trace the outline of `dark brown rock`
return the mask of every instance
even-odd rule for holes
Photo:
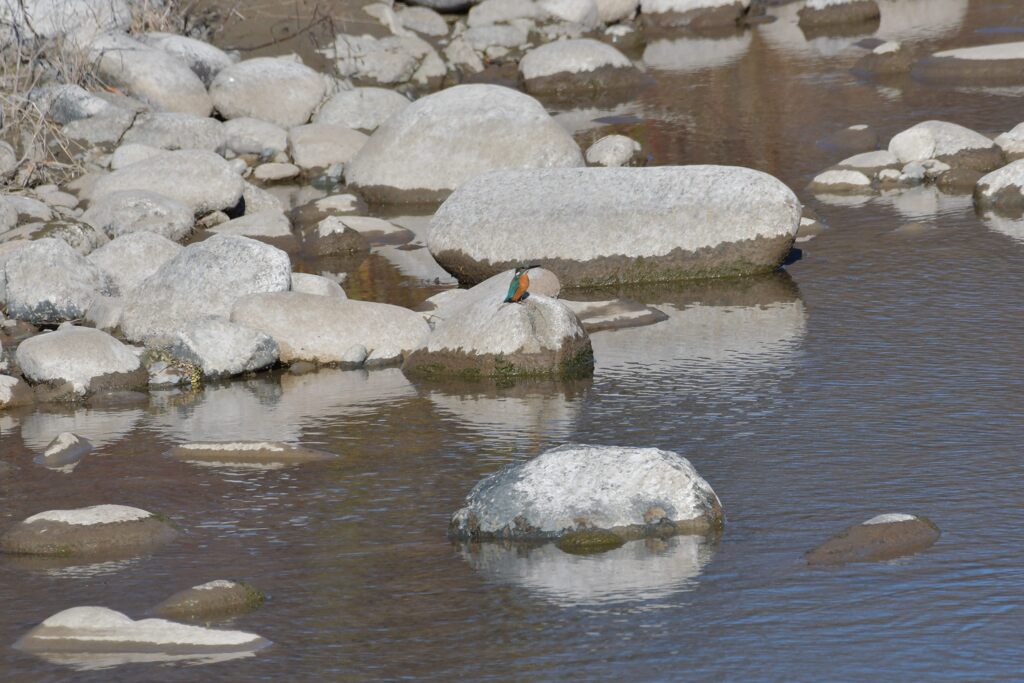
[[[940,529],[926,517],[905,515],[881,515],[861,524],[853,525],[806,554],[806,559],[809,565],[836,565],[854,562],[870,562],[887,560],[920,552],[933,545],[940,535]],[[891,517],[895,521],[884,521]]]

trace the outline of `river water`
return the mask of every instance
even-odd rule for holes
[[[114,404],[0,414],[0,456],[17,468],[0,477],[3,526],[45,509],[109,503],[136,505],[168,515],[188,533],[152,556],[88,566],[0,560],[0,668],[11,681],[457,680],[1010,680],[1024,671],[1024,589],[1021,445],[1024,441],[1024,227],[977,218],[969,199],[920,190],[850,206],[823,203],[802,190],[814,173],[845,156],[816,143],[844,126],[867,122],[888,136],[923,119],[945,119],[994,135],[1021,122],[1024,112],[1018,92],[926,87],[905,79],[867,83],[848,74],[861,36],[807,41],[796,26],[792,6],[775,9],[781,20],[717,42],[682,40],[658,48],[652,86],[630,101],[590,111],[556,111],[584,138],[596,117],[643,140],[654,164],[723,163],[753,166],[782,178],[830,227],[800,246],[803,258],[773,277],[623,292],[664,309],[670,319],[653,326],[593,334],[597,366],[592,380],[497,388],[471,384],[411,383],[399,371],[286,373],[206,387],[200,394],[155,394]],[[728,520],[721,538],[636,542],[597,556],[572,556],[551,547],[525,552],[497,545],[461,548],[444,538],[448,517],[477,480],[501,466],[566,442],[662,447],[685,454],[720,495]],[[246,579],[270,594],[262,609],[220,624],[260,633],[276,644],[252,657],[224,661],[128,663],[97,660],[47,661],[8,648],[27,629],[62,608],[98,604],[138,617],[176,590],[217,578]],[[876,34],[924,48],[999,42],[1024,29],[1024,10],[1017,1],[879,0],[884,18]],[[801,554],[839,529],[886,511],[925,514],[944,532],[930,551],[902,560],[829,569],[807,568]],[[169,459],[162,452],[184,439],[281,439],[337,452],[339,462],[280,469],[205,468]],[[424,252],[390,249],[349,272],[349,294],[413,305],[446,283]],[[71,475],[53,473],[31,464],[31,456],[65,429],[91,439],[98,447]],[[423,218],[398,218],[418,231]]]

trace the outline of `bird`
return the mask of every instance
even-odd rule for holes
[[[528,290],[530,283],[529,277],[527,271],[533,268],[539,267],[539,265],[529,265],[527,266],[520,266],[515,269],[514,275],[509,287],[504,303],[522,303],[529,295]]]

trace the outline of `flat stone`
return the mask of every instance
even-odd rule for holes
[[[938,527],[926,517],[895,513],[878,516],[848,528],[806,554],[806,559],[809,565],[835,565],[853,562],[876,562],[918,553],[933,545],[940,535]]]
[[[277,238],[292,236],[291,223],[285,214],[280,209],[269,209],[264,211],[245,215],[220,224],[209,229],[213,233],[238,235],[250,237]]]
[[[174,528],[150,512],[137,508],[119,505],[97,505],[90,507],[67,510],[51,510],[31,516],[13,526],[0,537],[0,552],[12,554],[68,556],[113,553],[141,553],[169,542],[178,535]]]
[[[527,91],[533,93],[548,93],[587,90],[604,91],[611,88],[633,85],[640,75],[629,59],[611,45],[589,38],[555,41],[530,50],[520,61],[519,69],[524,79]]]
[[[210,378],[228,377],[265,369],[276,363],[278,359],[278,346],[271,337],[259,331],[231,322],[211,318],[190,322],[177,332],[169,351],[173,357],[192,363],[201,369],[204,376]]]
[[[264,602],[266,596],[247,583],[228,580],[215,580],[177,592],[154,607],[152,612],[162,617],[182,619],[199,619],[213,617],[220,617],[248,612],[256,608]]]
[[[274,463],[293,464],[309,462],[333,460],[337,458],[335,454],[285,443],[271,442],[238,441],[240,442],[196,442],[181,444],[169,450],[168,454],[177,459],[196,462],[237,463]]]
[[[83,394],[96,388],[130,388],[145,385],[145,372],[140,373],[141,363],[138,356],[129,348],[107,333],[87,327],[76,327],[66,323],[55,331],[38,335],[22,342],[17,349],[15,357],[25,377],[32,383],[70,383],[77,394]]]
[[[126,295],[136,289],[165,263],[175,257],[183,249],[180,245],[166,238],[151,232],[142,231],[122,235],[90,254],[88,260],[102,269],[108,277],[112,285],[111,290],[114,294]]]
[[[260,57],[239,62],[220,71],[210,87],[210,93],[217,111],[226,119],[245,117],[271,122],[286,129],[307,123],[313,112],[327,94],[327,82],[323,76],[307,66],[284,59]]]
[[[181,241],[192,232],[194,224],[194,212],[190,205],[159,193],[145,190],[113,190],[103,195],[94,197],[81,219],[99,229],[112,239],[138,232],[152,233],[174,242]]]
[[[375,130],[392,115],[408,106],[410,102],[406,97],[392,90],[374,87],[365,87],[340,91],[325,102],[314,118],[314,122],[335,125],[367,132],[371,132]]]
[[[301,169],[296,165],[289,163],[279,163],[273,162],[261,164],[254,169],[253,176],[255,179],[267,182],[287,180],[301,175]]]
[[[918,61],[913,67],[912,74],[915,78],[931,83],[961,83],[969,85],[1018,85],[1024,83],[1024,41],[1010,42],[940,51]]]

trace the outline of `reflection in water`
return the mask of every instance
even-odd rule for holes
[[[1024,219],[1020,218],[1015,219],[1004,217],[994,213],[988,213],[983,217],[983,222],[987,227],[996,232],[1003,234],[1020,243],[1024,243]]]
[[[693,38],[663,39],[648,43],[643,53],[643,61],[649,68],[666,70],[695,71],[701,69],[722,67],[732,64],[746,54],[752,39],[752,33],[748,31],[736,35],[723,38]]]
[[[186,665],[201,665],[219,663],[256,656],[253,652],[216,653],[204,654],[180,654],[133,652],[111,653],[63,652],[33,652],[32,654],[49,663],[66,666],[78,671],[93,671],[107,669],[129,664],[165,664],[176,663]]]
[[[967,194],[954,195],[942,193],[935,185],[922,185],[903,191],[897,191],[883,194],[878,198],[878,202],[883,205],[890,205],[902,216],[909,219],[936,218],[942,216],[959,214],[969,209],[974,205],[971,195]]]
[[[636,116],[640,110],[638,103],[633,102],[626,104],[621,104],[608,108],[580,108],[563,111],[554,115],[553,119],[572,134],[602,127],[618,119],[629,119]]]
[[[589,555],[576,555],[563,552],[551,543],[535,548],[524,548],[496,543],[465,545],[461,548],[462,558],[492,582],[514,585],[562,607],[597,605],[663,599],[678,592],[692,590],[700,573],[713,556],[713,546],[702,536],[678,536],[667,539],[652,539],[632,541],[610,551]]]
[[[25,416],[21,421],[21,434],[26,448],[32,451],[42,451],[60,433],[71,432],[90,441],[95,446],[104,446],[120,440],[135,427],[144,414],[142,410],[133,410],[113,411],[78,408],[64,412],[34,412]]]
[[[389,246],[376,247],[375,252],[386,259],[397,268],[402,275],[423,282],[438,284],[456,285],[457,281],[434,260],[428,249],[424,247],[398,246]]]

